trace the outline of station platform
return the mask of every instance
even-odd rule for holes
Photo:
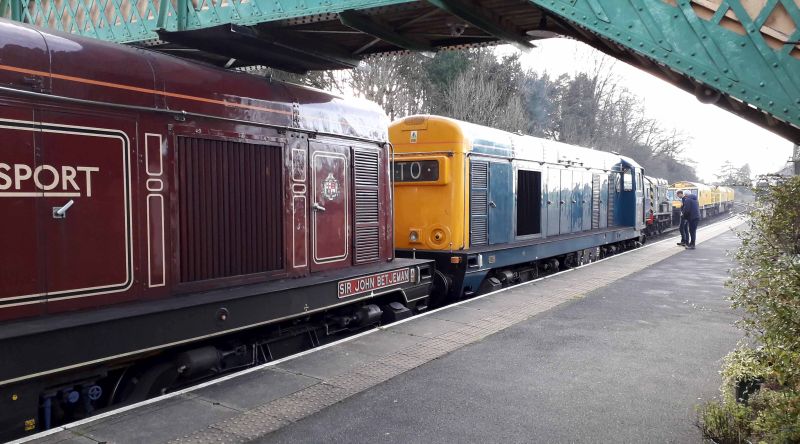
[[[699,442],[701,437],[694,425],[696,405],[718,394],[720,359],[734,347],[743,334],[732,325],[738,316],[729,309],[724,286],[732,260],[726,253],[740,244],[732,230],[742,222],[731,218],[699,229],[697,250],[683,250],[671,238],[573,270],[463,302],[204,385],[70,425],[33,440],[38,443],[164,443],[256,442],[265,443],[320,442],[642,442]]]

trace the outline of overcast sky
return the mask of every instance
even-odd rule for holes
[[[589,46],[574,40],[558,38],[536,41],[537,48],[528,51],[523,57],[524,66],[541,72],[547,71],[553,76],[580,71],[591,71],[597,57],[606,57],[612,74],[629,90],[643,99],[646,115],[658,120],[668,129],[674,128],[688,136],[690,140],[683,156],[694,161],[699,178],[707,182],[713,181],[726,159],[738,167],[748,162],[754,175],[775,172],[783,167],[791,156],[793,144],[787,140],[713,105],[703,105],[692,95],[626,63],[607,57]],[[516,51],[508,46],[500,47],[500,52]]]

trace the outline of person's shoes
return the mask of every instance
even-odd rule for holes
[[[693,250],[695,250],[695,246],[693,245],[686,245],[686,249]]]
[[[676,244],[679,246],[684,246],[684,247],[688,245],[684,242],[680,242]]]

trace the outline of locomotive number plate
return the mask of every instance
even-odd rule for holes
[[[411,269],[407,268],[346,280],[338,282],[338,297],[343,298],[362,293],[368,292],[395,285],[411,282],[413,274]]]

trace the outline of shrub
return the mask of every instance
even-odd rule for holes
[[[800,177],[795,177],[763,193],[750,215],[747,229],[739,232],[742,244],[736,253],[738,265],[732,272],[728,285],[731,290],[732,308],[742,311],[742,318],[738,323],[744,330],[750,342],[760,344],[757,349],[743,344],[725,358],[723,372],[722,400],[707,403],[699,408],[699,424],[705,436],[721,443],[759,442],[776,443],[800,443]]]
[[[699,407],[700,419],[698,424],[702,431],[704,437],[720,444],[738,444],[742,443],[753,434],[752,425],[753,420],[752,410],[745,405],[723,397],[723,401],[710,401]]]

